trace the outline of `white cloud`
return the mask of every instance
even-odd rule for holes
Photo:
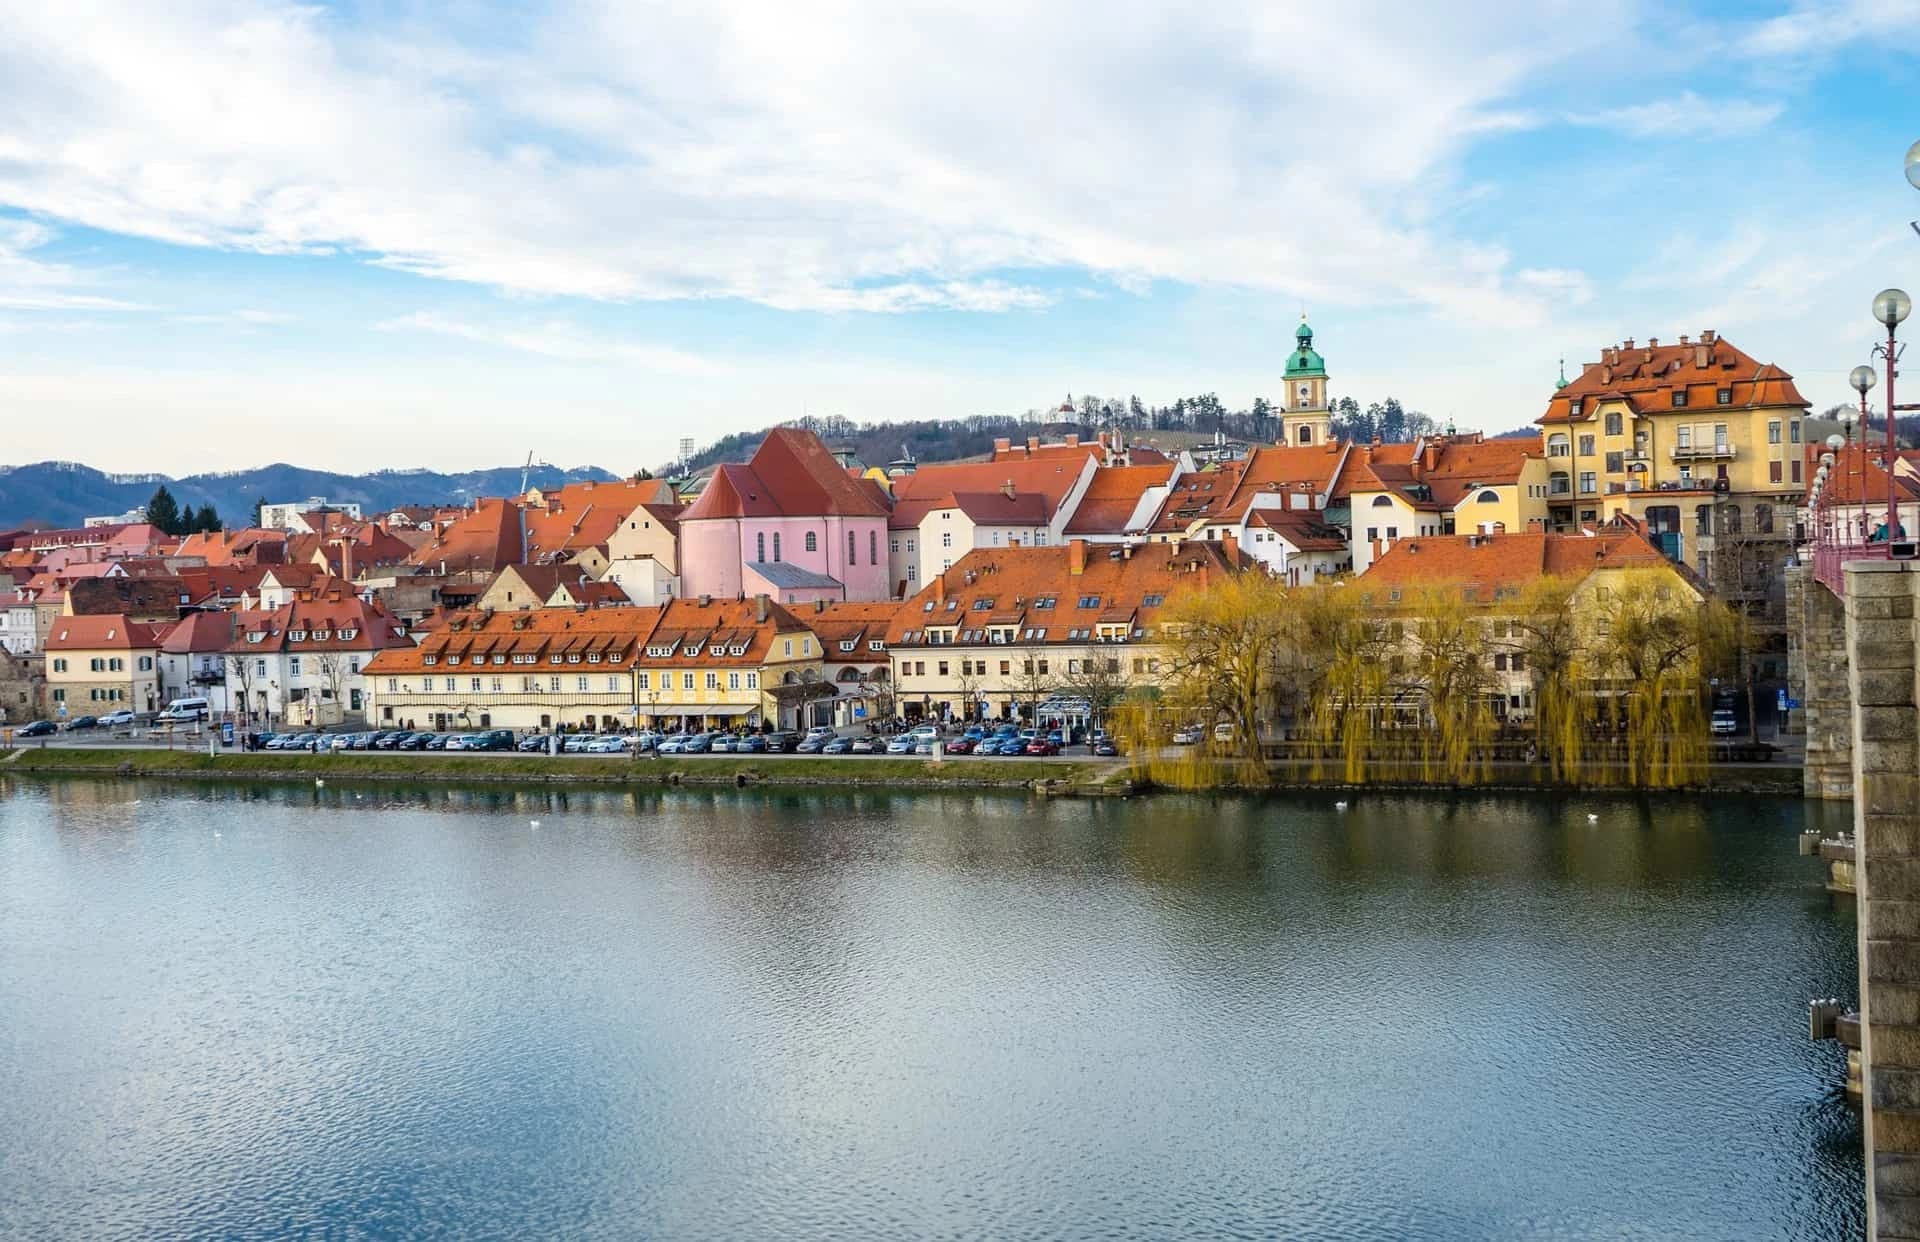
[[[1867,38],[1897,38],[1920,35],[1920,0],[1802,0],[1792,11],[1762,22],[1742,39],[1740,46],[1748,54],[1760,57],[1826,55],[1851,42]]]
[[[12,14],[0,59],[0,202],[92,227],[178,243],[271,252],[342,252],[396,269],[525,294],[613,299],[742,298],[785,309],[994,311],[1042,306],[1080,280],[1133,289],[1158,280],[1267,289],[1320,304],[1413,303],[1511,326],[1537,322],[1549,305],[1511,271],[1459,257],[1494,253],[1435,225],[1459,194],[1459,161],[1474,138],[1532,124],[1510,99],[1550,67],[1599,55],[1592,32],[1627,26],[1624,0],[1529,5],[1378,3],[1334,21],[1313,8],[1240,0],[1188,12],[1075,0],[1045,7],[1007,0],[959,9],[844,0],[825,8],[766,2],[703,7],[567,3],[514,22],[516,38],[464,44],[408,26],[357,28],[332,11],[276,0],[97,1],[89,6],[27,6]]]
[[[53,240],[52,230],[31,220],[0,218],[0,311],[119,311],[140,309],[132,303],[79,291],[86,278],[69,266],[37,259],[31,254]]]
[[[382,331],[419,331],[569,362],[612,364],[685,375],[715,374],[721,369],[711,361],[677,349],[637,342],[608,339],[584,332],[570,323],[557,321],[501,327],[450,318],[435,312],[421,311],[376,324]]]
[[[1689,90],[1675,97],[1591,113],[1568,114],[1567,120],[1573,125],[1609,129],[1635,137],[1656,138],[1733,135],[1755,132],[1773,123],[1785,111],[1781,103],[1740,99],[1708,100]]]

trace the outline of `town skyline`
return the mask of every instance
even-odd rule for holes
[[[1159,403],[1211,389],[1232,409],[1277,391],[1292,327],[1310,312],[1340,395],[1398,398],[1441,422],[1496,433],[1539,417],[1564,356],[1570,374],[1613,342],[1718,330],[1794,373],[1816,410],[1848,399],[1845,376],[1874,338],[1857,291],[1898,280],[1909,203],[1890,161],[1911,139],[1880,101],[1912,90],[1920,4],[1826,3],[1695,9],[1488,5],[1462,16],[1391,7],[1342,16],[1226,9],[1184,19],[1060,10],[1007,46],[990,12],[890,28],[856,8],[824,24],[772,9],[672,21],[549,5],[522,19],[483,12],[429,28],[400,14],[263,3],[109,8],[79,41],[58,11],[22,15],[0,91],[20,127],[0,130],[0,399],[9,413],[7,462],[78,458],[114,471],[240,469],[281,458],[333,469],[363,464],[369,442],[393,465],[498,466],[534,452],[559,464],[665,461],[690,430],[703,442],[814,413],[863,420],[1017,414],[1086,391]]]

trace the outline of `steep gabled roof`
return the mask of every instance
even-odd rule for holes
[[[1661,345],[1651,338],[1643,347],[1631,340],[1603,349],[1601,359],[1583,365],[1580,375],[1553,394],[1539,424],[1559,424],[1594,419],[1602,399],[1624,399],[1636,413],[1648,414],[1786,406],[1806,409],[1809,405],[1794,385],[1792,376],[1772,363],[1761,363],[1710,331],[1694,342],[1683,336],[1678,343]],[[1675,391],[1687,392],[1687,405],[1678,408],[1672,404]],[[1729,402],[1720,404],[1718,390],[1729,389]],[[1582,406],[1579,415],[1571,413],[1575,402]]]
[[[1172,473],[1172,462],[1162,461],[1157,463],[1097,468],[1065,529],[1067,535],[1117,535],[1125,532],[1129,521],[1149,489],[1166,484]]]
[[[118,650],[157,649],[170,626],[129,621],[124,615],[63,616],[56,619],[48,635],[46,650]]]
[[[767,435],[746,466],[729,464],[719,467],[698,498],[679,515],[682,522],[749,516],[822,516],[885,517],[887,510],[876,490],[849,476],[815,433],[797,428],[775,428]]]

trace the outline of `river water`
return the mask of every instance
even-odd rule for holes
[[[1863,1225],[1859,1122],[1840,1097],[1840,1053],[1805,1039],[1805,999],[1853,991],[1854,924],[1793,845],[1803,825],[1839,826],[1845,810],[1786,801],[1357,797],[1347,811],[1320,797],[1041,802],[1000,795],[569,794],[0,782],[0,1235],[9,1238],[526,1237],[789,1238],[1858,1238]]]

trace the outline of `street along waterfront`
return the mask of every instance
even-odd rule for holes
[[[1804,1000],[1851,989],[1854,926],[1791,844],[1801,827],[1839,828],[1830,808],[1788,800],[1346,796],[1045,802],[1004,794],[439,790],[16,780],[0,786],[0,1099],[0,1235],[248,1236],[293,1231],[804,1238],[987,1234],[1433,1238],[1508,1236],[1857,1237],[1861,1228],[1858,1118],[1839,1097],[1839,1052],[1805,1041]]]

